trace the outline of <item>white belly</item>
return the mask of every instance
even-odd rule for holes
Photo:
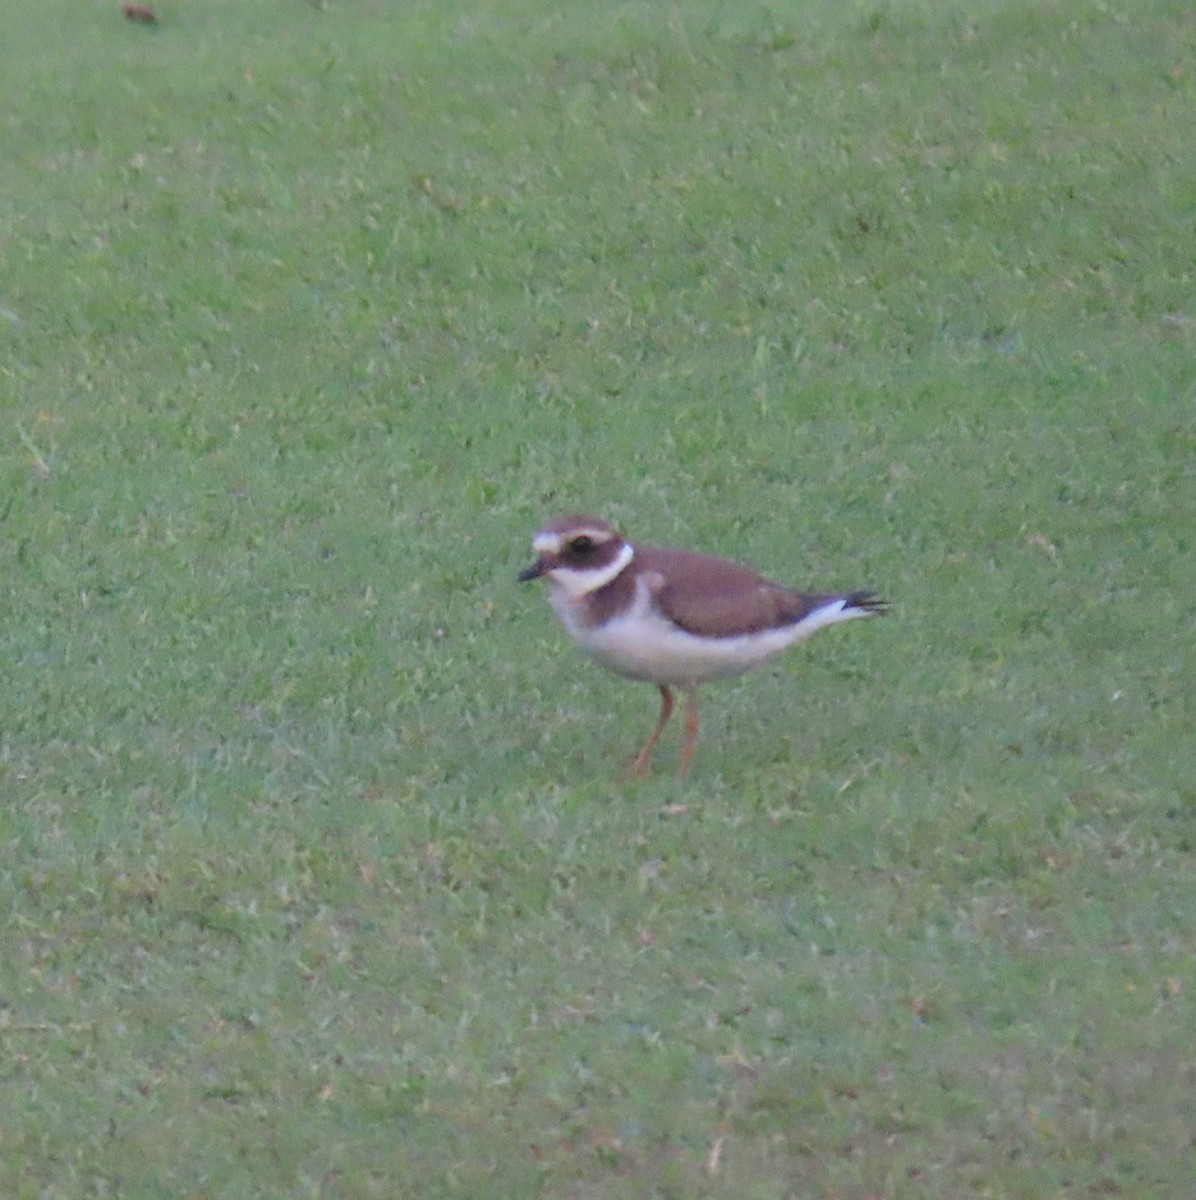
[[[600,664],[619,674],[642,681],[684,687],[694,686],[711,679],[734,676],[760,665],[831,621],[845,619],[829,605],[794,625],[752,634],[721,638],[701,637],[685,631],[654,611],[647,588],[640,581],[634,604],[623,614],[598,627],[587,627],[578,619],[577,604],[563,590],[553,589],[549,601],[573,639]]]

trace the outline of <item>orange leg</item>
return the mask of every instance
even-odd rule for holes
[[[683,778],[688,771],[696,746],[699,729],[699,713],[696,689],[687,691],[686,696],[685,723],[685,735],[680,757],[679,776]]]
[[[652,753],[672,713],[674,705],[673,694],[665,685],[658,685],[661,696],[661,709],[657,723],[651,735],[633,762],[631,770],[635,778],[642,778],[646,775],[650,765]]]

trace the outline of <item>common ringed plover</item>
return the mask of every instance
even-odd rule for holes
[[[674,708],[673,688],[686,694],[685,732],[679,770],[684,776],[694,755],[699,723],[696,688],[709,680],[734,676],[761,665],[822,628],[846,620],[883,614],[888,606],[872,592],[810,594],[794,591],[732,561],[682,550],[631,544],[606,520],[572,514],[549,522],[532,539],[537,561],[518,576],[522,582],[546,577],[550,584],[549,602],[571,638],[598,663],[620,675],[657,685],[662,699],[658,722],[631,766],[636,777],[646,775],[654,748]]]

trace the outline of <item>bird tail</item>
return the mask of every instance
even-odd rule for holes
[[[856,618],[883,615],[888,611],[888,603],[871,591],[860,591],[848,594],[830,595],[806,598],[807,606],[804,616],[793,625],[797,640],[802,640],[826,626]]]
[[[870,591],[858,591],[839,598],[843,604],[842,619],[846,619],[856,616],[880,616],[887,615],[890,610],[889,602]]]

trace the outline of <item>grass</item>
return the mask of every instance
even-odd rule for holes
[[[834,1197],[1188,1197],[1196,1165],[1190,1102],[1196,1080],[1193,720],[1196,481],[1191,137],[1196,23],[1183,3],[713,3],[161,4],[156,28],[129,25],[114,5],[47,2],[8,14],[0,202],[0,534],[6,686],[0,700],[0,1046],[0,1179],[11,1197]],[[726,552],[800,585],[883,588],[895,617],[830,633],[772,669],[706,692],[704,738],[689,782],[674,780],[675,732],[648,782],[630,786],[616,768],[651,726],[655,695],[586,666],[556,630],[542,597],[513,583],[540,519],[571,508],[603,513],[637,536]]]

